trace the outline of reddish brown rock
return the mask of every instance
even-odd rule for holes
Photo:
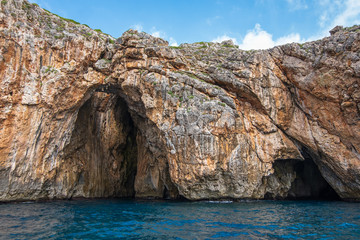
[[[274,198],[333,197],[337,195],[344,199],[360,200],[360,123],[359,118],[360,96],[359,84],[360,40],[359,26],[332,30],[332,36],[313,42],[302,44],[295,43],[259,51],[242,51],[230,43],[205,43],[183,44],[176,48],[169,47],[167,42],[144,33],[130,30],[117,40],[70,20],[63,19],[23,0],[10,0],[1,4],[0,21],[0,197],[1,201],[82,197],[125,197],[176,198],[180,196],[191,199],[251,198],[255,199]]]

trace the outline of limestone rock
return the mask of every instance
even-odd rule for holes
[[[1,3],[0,24],[0,201],[84,197],[125,197],[176,198],[181,196],[190,199],[250,198],[254,199],[273,198],[329,197],[337,195],[344,199],[360,200],[360,94],[359,87],[360,35],[358,26],[333,29],[330,37],[303,44],[288,44],[267,50],[243,51],[231,42],[182,44],[178,47],[169,47],[165,40],[132,30],[126,32],[117,40],[72,20],[61,18],[23,0],[9,0]]]

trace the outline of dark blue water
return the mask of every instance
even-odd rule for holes
[[[314,201],[249,201],[229,203],[209,202],[180,202],[105,200],[75,200],[73,201],[60,201],[40,203],[17,203],[0,205],[0,239],[7,239],[222,239],[360,239],[360,203]]]

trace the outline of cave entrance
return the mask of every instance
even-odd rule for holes
[[[72,170],[68,174],[65,184],[69,186],[71,197],[135,197],[134,185],[137,168],[137,143],[136,139],[138,131],[128,110],[127,104],[120,96],[116,90],[106,87],[101,87],[95,91],[79,110],[70,142],[65,149],[65,167]]]
[[[279,180],[277,181],[285,184],[291,181],[291,186],[288,190],[286,194],[280,197],[272,195],[268,193],[265,198],[277,199],[275,198],[296,199],[306,199],[313,200],[311,199],[326,200],[340,200],[339,196],[323,177],[314,160],[316,160],[316,156],[309,151],[306,147],[302,147],[301,152],[304,160],[298,160],[294,159],[286,160],[279,160],[275,161],[273,165],[274,171],[274,175]]]

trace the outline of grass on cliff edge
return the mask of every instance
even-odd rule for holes
[[[81,24],[81,23],[76,21],[72,19],[62,17],[54,13],[53,13],[46,9],[42,9],[45,11],[49,14],[50,14],[54,15],[58,17],[62,20],[78,25],[83,25],[99,33],[112,37],[110,34],[105,33],[100,29],[93,29],[89,26],[86,24]],[[109,42],[112,44],[116,42],[112,39],[109,39]],[[39,7],[39,5],[35,3],[31,4]],[[4,1],[6,0],[1,0]]]
[[[68,21],[66,22],[71,22],[75,24],[80,24],[80,23],[72,19],[65,18],[58,15],[49,11],[50,10],[44,9],[45,11],[58,17],[63,20]],[[88,26],[87,24],[86,26]]]

